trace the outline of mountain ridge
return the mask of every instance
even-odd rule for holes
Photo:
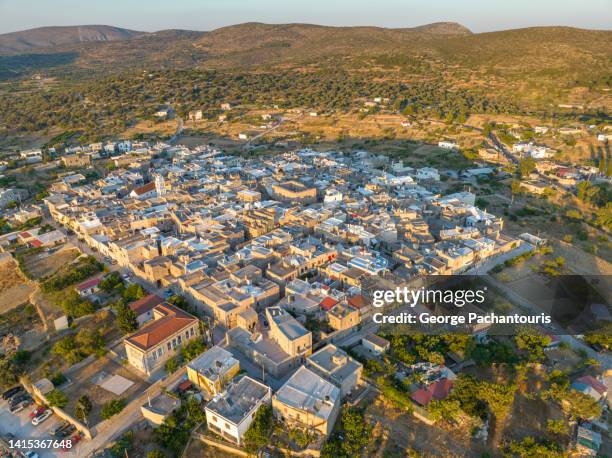
[[[78,26],[51,26],[41,27],[8,33],[4,34],[0,34],[0,52],[6,53],[11,52],[25,52],[40,49],[44,49],[81,43],[109,41],[113,41],[127,39],[145,33],[138,31],[107,25],[80,25]]]

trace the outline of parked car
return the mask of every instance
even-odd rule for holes
[[[49,409],[46,409],[43,413],[36,416],[32,419],[32,423],[35,427],[36,426],[43,422],[50,417],[53,413],[53,411]]]
[[[22,394],[17,395],[10,399],[9,406],[11,408],[16,405],[24,401],[29,400],[31,401],[32,399],[29,394],[25,393],[20,393]]]
[[[27,451],[23,453],[23,454],[25,458],[39,458],[39,456],[37,453],[30,450]]]
[[[66,421],[54,429],[50,431],[50,434],[54,436],[56,436],[61,435],[62,431],[69,427],[71,425],[70,423]]]
[[[65,429],[60,433],[60,437],[62,437],[63,438],[68,436],[76,431],[76,427],[75,426],[71,424],[70,426]]]
[[[30,399],[26,399],[14,405],[9,406],[9,411],[12,415],[22,410],[32,404],[32,400]]]
[[[32,419],[37,416],[43,413],[46,409],[46,407],[37,405],[35,409],[29,414],[30,419]]]
[[[7,400],[8,400],[17,394],[24,391],[24,388],[20,385],[11,388],[5,391],[2,395],[2,399]]]
[[[68,422],[64,422],[64,423],[56,428],[52,431],[50,433],[51,435],[61,437],[65,437],[73,433],[77,429],[72,424]]]

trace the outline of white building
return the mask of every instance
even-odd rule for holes
[[[453,150],[458,148],[458,146],[455,142],[451,141],[439,141],[438,143],[438,147],[446,149]]]
[[[226,439],[239,445],[243,444],[244,436],[250,425],[258,409],[264,404],[270,405],[272,393],[269,387],[247,376],[245,376],[229,386],[226,391],[216,396],[206,405],[205,410],[208,428],[212,431]]]
[[[0,208],[4,208],[13,202],[18,202],[23,199],[27,198],[28,194],[27,190],[15,188],[0,188]]]
[[[41,162],[42,160],[42,151],[39,149],[35,150],[31,150],[25,151],[20,152],[20,157],[26,161],[26,163],[34,163]]]
[[[338,190],[334,188],[326,189],[326,193],[324,197],[324,204],[329,205],[341,202],[343,198],[343,194]]]
[[[316,430],[326,436],[330,434],[340,411],[341,401],[341,394],[340,389],[305,366],[301,366],[291,377],[276,393],[273,398],[272,404],[275,417],[286,423],[290,427],[294,425],[299,427]]]
[[[417,180],[427,180],[440,181],[440,176],[438,170],[434,168],[430,167],[424,167],[422,168],[417,170],[417,172],[416,176]]]

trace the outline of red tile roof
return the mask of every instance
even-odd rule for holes
[[[137,316],[148,312],[152,310],[156,306],[162,303],[163,299],[153,293],[129,304],[130,309],[132,309]]]
[[[98,285],[102,279],[102,277],[96,277],[85,281],[78,285],[77,285],[76,289],[79,291],[83,291],[89,289]]]
[[[596,391],[600,394],[602,395],[607,392],[607,387],[602,383],[592,376],[591,375],[588,375],[581,377],[576,380],[578,382],[586,384],[590,386]]]
[[[421,388],[412,393],[411,397],[413,401],[425,407],[432,399],[441,400],[447,398],[453,385],[453,381],[446,378],[441,379],[432,383],[426,388]]]
[[[163,316],[145,325],[138,331],[126,339],[126,343],[130,344],[137,348],[146,351],[154,347],[163,342],[180,331],[197,323],[197,318],[182,310],[167,303],[163,303],[155,307],[155,311],[161,313]]]
[[[32,246],[37,248],[42,246],[42,242],[40,240],[36,239],[30,242]]]
[[[366,307],[367,303],[365,298],[363,295],[359,294],[351,297],[348,300],[348,304],[354,308],[359,310],[360,309]]]
[[[141,195],[146,194],[146,193],[154,190],[155,188],[155,182],[150,182],[140,187],[134,189],[133,192],[140,196]]]
[[[325,310],[328,311],[332,308],[337,304],[338,304],[338,301],[329,296],[327,296],[320,302],[320,306]]]

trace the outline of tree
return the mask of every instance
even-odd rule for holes
[[[83,316],[94,313],[95,309],[93,304],[91,302],[84,299],[80,296],[76,290],[72,289],[73,290],[68,291],[65,296],[61,303],[63,309],[66,315],[77,318]]]
[[[520,180],[513,179],[511,183],[511,192],[513,196],[519,195],[521,192],[521,184]]]
[[[75,415],[82,421],[86,422],[87,418],[93,407],[90,400],[87,395],[82,395],[78,400],[75,409]]]
[[[169,358],[166,363],[165,365],[165,369],[169,374],[173,373],[178,369],[180,364],[178,359],[177,356],[172,356],[174,357]]]
[[[322,458],[345,458],[362,456],[364,448],[369,444],[372,428],[365,422],[362,411],[354,408],[344,408],[341,415],[340,424],[341,433],[342,438],[337,434],[330,438],[325,444],[322,450]]]
[[[138,328],[138,323],[137,318],[134,311],[128,306],[123,304],[119,304],[115,309],[116,313],[116,320],[119,327],[122,332],[126,334],[136,331]]]
[[[458,400],[452,400],[448,399],[444,400],[437,400],[433,399],[429,404],[427,408],[431,418],[434,421],[444,420],[452,423],[461,413],[460,404]]]
[[[102,407],[101,412],[101,417],[106,420],[116,415],[122,411],[126,405],[126,401],[123,399],[117,399],[106,402]]]
[[[145,292],[140,284],[132,283],[124,290],[123,294],[123,298],[126,303],[132,302],[137,300],[145,296]]]
[[[510,408],[514,402],[515,392],[517,388],[515,384],[510,384],[506,385],[487,382],[480,382],[478,385],[478,393],[479,399],[487,404],[491,412],[496,418],[499,421],[503,420],[509,412]]]
[[[18,370],[13,361],[8,355],[0,355],[0,388],[4,389],[14,385],[19,381],[18,376]]]
[[[567,383],[553,383],[550,388],[542,393],[542,399],[550,399],[560,403],[565,413],[573,420],[580,419],[600,418],[601,414],[601,406],[592,397],[588,395],[570,388]]]
[[[199,338],[191,340],[185,345],[181,349],[181,355],[184,361],[190,361],[202,353],[206,350],[206,344]]]
[[[596,224],[608,230],[612,230],[612,202],[606,204],[606,206],[599,209],[596,213]]]
[[[612,348],[612,324],[609,324],[604,327],[596,331],[591,331],[585,335],[585,342],[591,345],[597,346],[602,348],[608,352]]]
[[[520,328],[515,338],[515,343],[519,349],[528,352],[530,361],[540,361],[544,359],[544,349],[552,342],[550,337],[537,332],[529,328],[524,327]]]
[[[560,435],[565,435],[569,434],[569,428],[565,421],[561,419],[560,420],[548,419],[547,422],[547,431],[553,434]]]
[[[520,160],[518,166],[519,175],[522,177],[525,177],[535,170],[536,166],[535,160],[531,157],[527,157]]]
[[[115,289],[123,285],[123,281],[119,272],[112,272],[101,280],[98,286],[101,290],[109,293]]]
[[[54,389],[46,395],[47,403],[48,401],[49,406],[63,408],[68,403],[68,399],[64,393],[58,389]]]
[[[545,442],[539,443],[532,437],[527,437],[520,442],[512,441],[508,447],[508,452],[505,456],[509,457],[532,458],[562,458],[564,455],[556,444]]]
[[[147,455],[147,458],[166,458],[166,455],[162,452],[158,450],[152,450],[154,451],[150,451]]]
[[[269,438],[274,426],[274,421],[271,407],[265,404],[260,406],[254,417],[252,422],[245,434],[244,438],[245,444],[245,449],[250,453],[254,453],[269,442]]]
[[[601,406],[590,396],[584,393],[573,390],[569,390],[565,399],[566,403],[564,407],[567,411],[568,415],[573,419],[581,418],[582,419],[586,419],[599,418],[601,415]]]

